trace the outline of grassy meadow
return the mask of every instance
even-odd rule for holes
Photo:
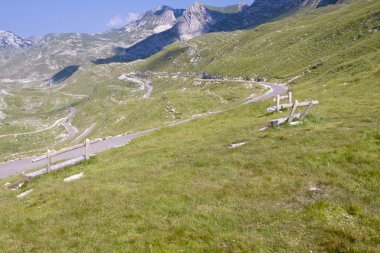
[[[312,109],[303,125],[296,127],[285,126],[264,131],[259,130],[270,120],[288,113],[267,115],[266,108],[274,103],[270,100],[248,105],[234,107],[220,114],[198,119],[183,125],[164,128],[135,140],[128,146],[103,153],[83,164],[41,178],[14,192],[0,187],[0,252],[342,252],[380,252],[380,131],[379,127],[380,109],[379,99],[380,89],[379,40],[380,4],[376,1],[355,1],[347,6],[322,8],[258,27],[254,30],[225,34],[211,34],[185,43],[173,45],[147,60],[124,68],[175,71],[197,71],[205,68],[208,72],[237,76],[266,76],[273,80],[285,81],[297,76],[301,76],[288,86],[299,101],[310,99],[319,100],[320,105]],[[177,82],[163,78],[156,80],[158,93],[169,95],[180,88]],[[181,101],[185,96],[168,100],[187,116],[210,109],[200,102],[194,105],[197,111],[186,110]],[[84,178],[70,183],[63,183],[64,178],[84,171]],[[16,199],[16,195],[29,189],[34,190],[26,199]],[[186,53],[190,44],[195,45],[201,50],[196,54]],[[225,89],[207,87],[216,94],[225,97]],[[253,91],[239,90],[235,102]],[[247,141],[244,146],[230,150],[229,144]],[[0,180],[0,185],[18,181],[20,177],[13,177],[6,180]],[[154,100],[166,107],[166,101],[153,93]],[[71,85],[64,88],[72,92],[82,87]],[[192,65],[194,54],[199,65]],[[174,89],[164,90],[165,83]],[[195,88],[183,82],[189,90]],[[140,110],[144,117],[150,113]],[[121,63],[114,68],[123,68]],[[102,90],[98,84],[95,90]]]

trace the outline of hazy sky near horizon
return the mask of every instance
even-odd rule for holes
[[[36,36],[42,36],[51,33],[64,33],[68,32],[91,33],[96,33],[104,31],[111,28],[117,28],[123,25],[140,14],[161,5],[168,5],[177,8],[185,8],[195,2],[195,0],[0,0],[1,11],[0,22],[0,30],[11,31],[23,37]],[[222,6],[244,2],[250,4],[254,0],[204,0],[200,2],[210,5],[217,6]]]

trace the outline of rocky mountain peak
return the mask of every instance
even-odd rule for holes
[[[128,24],[123,29],[128,32],[134,31],[137,29],[149,30],[153,30],[155,34],[166,30],[172,28],[177,21],[177,17],[181,16],[184,10],[178,9],[174,9],[165,5],[163,5],[147,12],[138,19]]]
[[[33,42],[28,40],[26,40],[18,36],[11,32],[5,31],[0,30],[0,48],[24,48],[29,47],[33,45]]]
[[[200,2],[199,1],[195,1],[195,3],[187,8],[185,12],[190,13],[195,13],[204,12],[206,9],[204,5]]]
[[[157,7],[151,11],[153,15],[154,15],[158,16],[163,14],[164,12],[169,11],[173,11],[174,9],[169,6],[163,5]]]
[[[201,35],[208,32],[209,28],[218,21],[221,14],[207,9],[201,2],[197,1],[185,10],[182,17],[178,21],[178,32],[181,40],[189,40],[193,38]]]
[[[245,3],[240,3],[239,6],[240,11],[241,10],[245,8],[249,7],[249,5]]]

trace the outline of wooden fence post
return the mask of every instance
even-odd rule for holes
[[[311,101],[305,110],[301,115],[300,120],[302,120],[306,117],[310,110],[313,105],[313,102]]]
[[[88,160],[89,160],[90,156],[90,140],[88,139],[86,139],[85,144],[85,159]]]
[[[296,99],[293,105],[292,111],[288,119],[288,123],[291,123],[293,121],[295,114],[296,111],[298,106],[298,102]]]
[[[277,112],[280,112],[280,95],[277,95],[276,100],[276,106]]]
[[[47,170],[49,174],[51,170],[51,153],[50,155],[51,152],[48,148],[47,153],[47,157],[48,163]]]

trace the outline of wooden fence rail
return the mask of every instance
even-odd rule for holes
[[[296,118],[297,118],[302,121],[308,114],[313,105],[318,105],[319,103],[318,101],[314,101],[298,102],[296,99],[293,104],[288,104],[282,105],[282,108],[292,108],[292,110],[289,116],[276,119],[269,122],[268,125],[272,127],[275,127],[285,123],[288,123],[292,125],[298,125],[302,123],[300,121],[294,122],[292,121]],[[301,113],[296,112],[299,107],[305,107],[307,108]],[[270,107],[266,110],[269,111]]]
[[[282,96],[278,95],[274,98],[273,99],[274,102],[276,102],[275,111],[279,112],[281,109],[280,104],[282,100],[288,99],[290,105],[291,103],[292,105],[293,95],[292,97],[292,92],[289,92],[288,95]]]
[[[25,175],[26,180],[29,181],[46,173],[50,173],[52,171],[57,171],[63,168],[77,164],[83,161],[88,160],[92,156],[91,151],[91,145],[96,143],[100,141],[101,139],[92,140],[86,139],[87,140],[83,143],[70,147],[57,151],[53,151],[47,150],[46,154],[45,154],[34,159],[31,161],[34,163],[47,159],[47,167],[38,171],[26,174]],[[57,156],[74,150],[80,149],[84,147],[84,154],[72,159],[63,162],[58,164],[52,165],[52,158]]]
[[[58,151],[53,151],[47,150],[46,154],[45,154],[34,159],[31,161],[34,163],[47,159],[48,159],[48,165],[51,164],[51,159],[55,156],[62,154],[78,149],[85,147],[85,151],[84,155],[87,161],[89,159],[90,155],[90,145],[99,142],[101,139],[92,140],[86,139],[87,140],[83,143],[66,148],[62,149]]]
[[[270,113],[280,110],[284,109],[288,109],[293,108],[294,104],[295,103],[290,103],[288,104],[284,104],[278,105],[271,107],[267,108],[267,112]],[[303,102],[298,102],[297,107],[300,107],[309,106],[310,102],[311,102],[313,106],[316,105],[320,104],[319,103],[318,101],[307,101]]]

